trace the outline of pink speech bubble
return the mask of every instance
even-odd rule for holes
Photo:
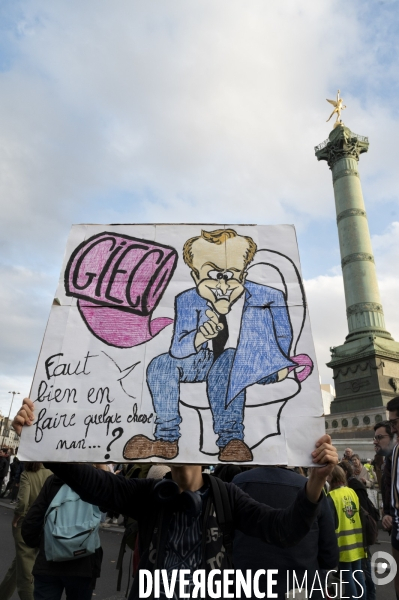
[[[76,248],[69,259],[65,272],[65,286],[66,294],[77,298],[80,314],[93,334],[107,344],[123,348],[136,346],[150,340],[174,320],[164,317],[151,320],[151,315],[158,304],[175,270],[178,256],[174,248],[125,235],[103,232],[87,239]]]

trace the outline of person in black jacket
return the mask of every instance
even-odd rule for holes
[[[9,469],[9,459],[8,454],[6,449],[0,449],[0,493],[1,495],[3,483],[8,473]]]
[[[382,525],[390,534],[392,527],[391,487],[391,476],[392,456],[393,448],[395,444],[394,436],[389,421],[384,421],[377,423],[374,427],[374,435],[373,442],[376,456],[383,457],[384,461],[381,467],[381,483],[380,487],[383,501],[383,514]]]
[[[150,479],[125,479],[87,465],[51,463],[51,470],[76,492],[84,501],[102,505],[137,520],[139,524],[140,554],[139,574],[135,577],[129,599],[140,598],[140,571],[145,569],[151,572],[165,568],[170,583],[173,570],[179,575],[186,569],[185,578],[190,588],[195,586],[197,570],[204,569],[208,574],[215,569],[222,571],[230,565],[223,544],[223,536],[216,517],[213,498],[209,486],[209,476],[203,475],[201,465],[171,465],[170,480],[166,478],[160,483]],[[234,528],[264,541],[281,546],[293,545],[306,535],[318,513],[325,479],[338,461],[337,451],[331,444],[331,436],[325,435],[318,441],[312,454],[313,460],[320,467],[313,470],[304,488],[299,490],[295,501],[286,509],[273,509],[252,499],[233,484],[224,484],[231,509]],[[34,403],[26,398],[23,405],[14,420],[13,427],[19,434],[23,425],[31,425],[34,421]],[[165,592],[161,586],[161,596]]]
[[[11,501],[10,504],[15,504],[18,493],[21,475],[24,469],[24,467],[17,457],[14,457],[13,461],[10,466],[10,485],[11,491],[9,496]]]
[[[266,563],[268,569],[278,569],[277,584],[273,589],[280,599],[285,599],[287,591],[296,587],[294,572],[299,584],[305,579],[309,597],[315,600],[326,597],[326,592],[317,592],[324,584],[324,570],[334,570],[339,562],[338,545],[333,518],[326,498],[323,497],[317,518],[313,523],[308,534],[296,545],[290,548],[282,548],[247,536],[239,531],[235,534],[233,560],[235,567],[241,569],[262,569]],[[283,467],[260,467],[238,475],[232,481],[252,498],[275,508],[286,508],[294,501],[298,491],[305,487],[307,478]],[[267,592],[266,577],[262,576],[259,587],[261,592]]]
[[[32,572],[34,579],[34,600],[53,600],[60,599],[65,588],[67,600],[89,600],[95,587],[96,578],[100,577],[102,556],[103,552],[101,547],[96,550],[95,554],[74,560],[60,562],[48,561],[45,552],[43,527],[45,514],[53,499],[64,484],[62,480],[53,474],[46,481],[40,493],[23,520],[21,532],[25,543],[30,547],[39,549]]]

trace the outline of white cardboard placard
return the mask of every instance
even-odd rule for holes
[[[212,464],[222,461],[255,464],[288,464],[308,465],[315,440],[324,433],[323,408],[315,355],[301,273],[294,226],[204,225],[168,225],[79,225],[72,228],[31,391],[36,407],[36,423],[24,429],[19,452],[23,460],[105,462],[141,461]],[[295,434],[295,422],[302,432]]]

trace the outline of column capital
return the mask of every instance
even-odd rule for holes
[[[315,147],[315,154],[318,160],[326,160],[331,170],[341,158],[351,158],[359,161],[360,154],[368,151],[369,143],[368,138],[354,133],[347,127],[341,124],[332,129],[328,139]]]

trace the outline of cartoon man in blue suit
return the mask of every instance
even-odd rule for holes
[[[144,435],[136,435],[125,444],[124,453],[125,459],[142,459],[152,457],[171,459],[177,457],[181,418],[179,412],[180,383],[207,382],[207,393],[213,417],[213,428],[218,437],[219,460],[225,462],[244,462],[253,460],[251,449],[245,444],[243,423],[246,388],[255,384],[263,385],[276,383],[287,376],[289,368],[298,366],[288,358],[293,335],[284,294],[279,290],[246,280],[248,266],[253,260],[257,247],[252,238],[239,235],[232,229],[219,229],[210,232],[202,231],[200,236],[189,239],[183,247],[183,259],[189,268],[196,287],[185,291],[176,297],[174,332],[170,351],[154,358],[147,368],[147,380],[157,417],[153,441]]]

